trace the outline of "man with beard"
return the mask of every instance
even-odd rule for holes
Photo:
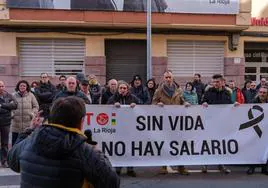
[[[205,91],[205,85],[206,84],[202,83],[201,79],[201,75],[197,73],[193,75],[195,76],[194,77],[193,86],[197,94],[198,98],[198,104],[201,104],[201,102],[203,95]]]
[[[177,86],[174,81],[174,77],[172,72],[168,70],[164,74],[164,81],[158,88],[155,92],[152,102],[152,104],[156,104],[160,106],[169,105],[184,105],[189,106],[190,104],[184,101],[182,89]],[[178,172],[182,175],[189,175],[189,173],[187,169],[183,166],[178,166]],[[168,173],[166,165],[161,168],[161,173],[164,174]]]
[[[66,85],[65,87],[66,77],[65,75],[60,75],[59,79],[60,83],[57,85],[56,86],[57,92],[59,92],[65,89]]]
[[[131,83],[130,93],[134,95],[140,99],[143,105],[144,104],[149,104],[151,103],[150,94],[147,87],[146,87],[142,84],[142,80],[140,76],[139,75],[135,75],[132,80]]]
[[[90,104],[90,102],[87,96],[82,92],[77,90],[77,83],[76,78],[75,78],[71,76],[67,78],[66,83],[66,89],[60,92],[55,96],[54,101],[57,99],[62,97],[75,96],[79,98],[84,99],[82,100],[86,103],[84,104]]]

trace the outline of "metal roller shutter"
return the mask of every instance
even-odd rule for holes
[[[39,76],[41,72],[45,72],[52,76],[61,74],[68,75],[75,75],[79,72],[84,72],[85,46],[84,40],[70,39],[19,39],[19,57],[21,69],[22,69],[21,76]]]
[[[172,70],[175,76],[193,76],[194,73],[198,73],[204,76],[210,77],[214,74],[218,73],[219,74],[223,74],[224,70],[224,42],[204,41],[181,41],[169,40],[167,45],[168,45],[167,49],[168,59],[168,69]]]
[[[142,40],[106,40],[105,43],[105,48],[106,60],[107,64],[106,71],[107,80],[114,78],[120,80],[124,80],[128,82],[130,82],[135,74],[139,74],[145,82],[146,76],[146,41]]]

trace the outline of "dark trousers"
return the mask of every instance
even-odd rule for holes
[[[8,126],[3,126],[5,127],[0,127],[0,131],[1,143],[1,163],[2,165],[6,163],[7,159],[8,147],[9,135],[10,127]]]
[[[18,137],[19,133],[13,132],[12,133],[12,147],[14,145]]]

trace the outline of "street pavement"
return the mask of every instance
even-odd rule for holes
[[[183,176],[176,173],[172,173],[165,175],[161,175],[158,173],[160,168],[158,167],[145,167],[135,168],[138,176],[134,178],[126,176],[124,172],[121,176],[121,188],[176,188],[180,187],[185,188],[190,188],[194,187],[203,188],[268,188],[268,176],[261,174],[259,168],[255,174],[251,175],[247,175],[246,172],[247,168],[242,166],[232,166],[230,167],[232,171],[231,173],[227,175],[221,173],[216,170],[211,170],[206,174],[200,173],[201,166],[190,166],[191,172],[190,176]],[[0,168],[0,188],[18,188],[20,180],[20,175],[11,171],[10,169],[6,169]]]

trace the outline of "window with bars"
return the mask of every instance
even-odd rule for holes
[[[85,46],[85,41],[78,39],[19,39],[19,57],[21,69],[21,76],[39,76],[41,72],[46,72],[50,75],[62,75],[60,74],[69,75],[76,75],[77,73],[84,72]]]
[[[223,74],[224,70],[224,42],[210,41],[183,41],[169,40],[167,43],[168,65],[168,69],[172,70],[175,76],[192,76],[196,73],[209,77],[216,73]]]

